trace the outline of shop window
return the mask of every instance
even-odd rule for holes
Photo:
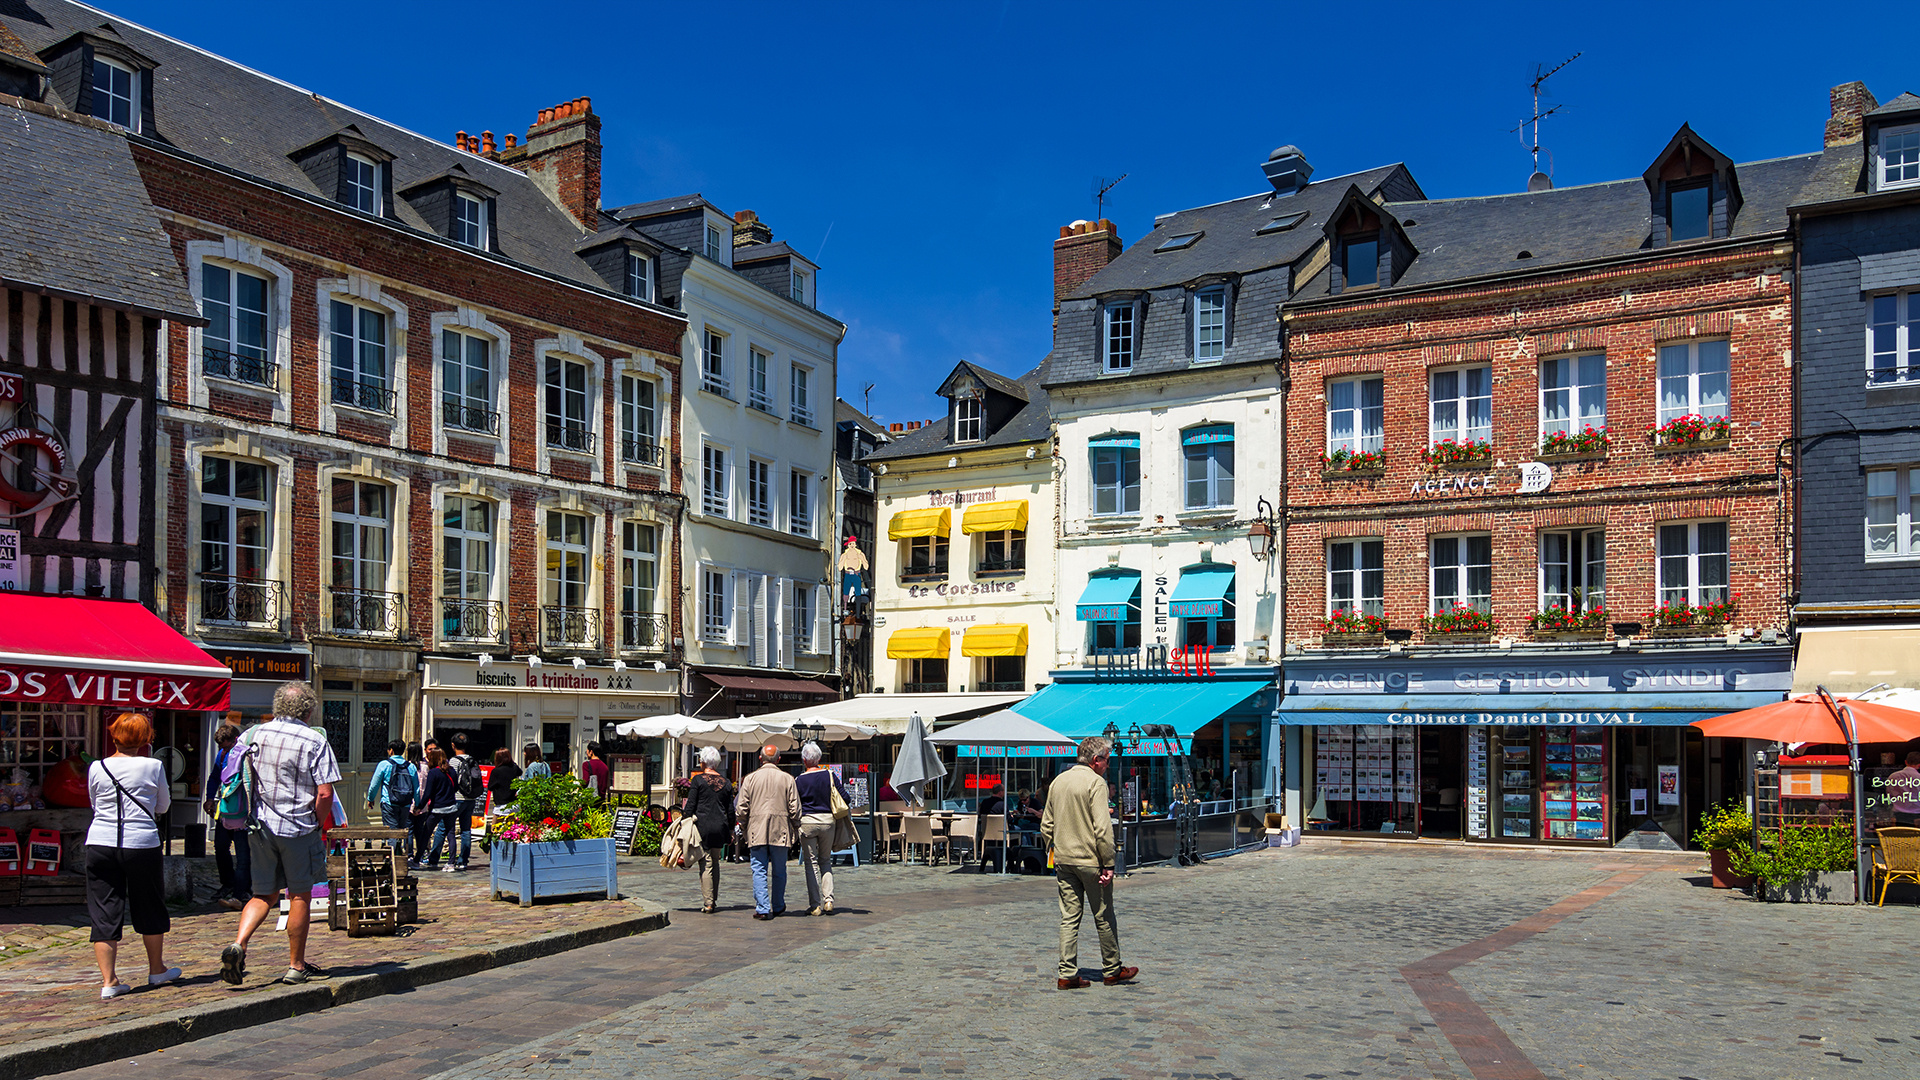
[[[1014,693],[1025,690],[1025,668],[1026,658],[1022,656],[993,656],[979,658],[977,682],[973,689],[977,691]]]
[[[1911,500],[1915,481],[1920,478],[1920,469],[1902,468],[1869,470],[1866,474],[1867,489],[1866,512],[1866,558],[1871,559],[1911,557],[1920,554],[1920,526],[1916,526]]]
[[[1729,597],[1729,575],[1728,526],[1724,520],[1662,524],[1658,532],[1659,598],[1662,606],[1700,606],[1728,601]]]
[[[1492,834],[1495,839],[1606,840],[1608,794],[1607,731],[1593,728],[1554,727],[1550,728],[1506,727],[1477,730],[1474,737],[1488,741],[1488,815],[1499,824]]]
[[[1327,385],[1327,455],[1332,456],[1344,451],[1348,454],[1379,453],[1384,449],[1384,379],[1378,376],[1329,381]]]
[[[331,562],[332,629],[346,633],[393,634],[399,629],[400,595],[389,591],[393,489],[382,483],[338,477],[332,481],[331,533],[332,539]]]
[[[200,590],[202,621],[276,627],[279,622],[280,583],[268,579],[272,531],[271,514],[275,475],[271,467],[258,463],[210,456],[201,461]]]
[[[932,659],[916,659],[905,661],[907,668],[907,678],[902,690],[906,693],[943,693],[949,690],[948,660],[944,658]]]
[[[0,768],[9,780],[16,769],[23,773],[27,784],[39,784],[50,767],[72,756],[99,753],[102,747],[89,741],[104,743],[104,732],[97,735],[92,731],[94,709],[85,706],[0,700]],[[23,847],[27,839],[22,828],[18,838]]]
[[[1127,619],[1116,621],[1093,621],[1088,623],[1089,651],[1095,655],[1102,655],[1131,652],[1141,648],[1141,623],[1138,608],[1129,611]]]
[[[1541,536],[1541,611],[1557,609],[1571,613],[1602,612],[1604,607],[1605,553],[1604,531],[1598,528],[1544,532]]]
[[[1381,725],[1330,725],[1316,729],[1312,804],[1307,818],[1312,826],[1335,830],[1414,835],[1417,823],[1418,786],[1416,782],[1415,731]]]
[[[1376,539],[1334,541],[1328,544],[1328,615],[1347,613],[1369,616],[1384,616],[1384,541]]]
[[[909,538],[904,542],[905,550],[901,575],[903,581],[945,579],[949,572],[949,537],[934,535]]]
[[[1003,573],[1024,571],[1026,564],[1026,530],[1001,530],[981,534],[981,557],[977,570],[981,573]]]
[[[620,578],[622,630],[620,640],[623,647],[631,649],[656,650],[664,649],[666,644],[666,616],[657,613],[659,570],[658,563],[659,528],[651,524],[627,520],[622,525]]]
[[[1445,442],[1464,444],[1491,443],[1491,370],[1489,365],[1471,367],[1433,372],[1430,377],[1430,442],[1435,445]]]
[[[1090,449],[1093,497],[1092,513],[1097,516],[1139,514],[1141,502],[1141,474],[1139,440],[1138,435],[1122,434],[1093,440]]]
[[[1234,502],[1234,436],[1232,424],[1222,424],[1189,429],[1182,434],[1185,491],[1184,508],[1190,510],[1224,507],[1231,508]]]
[[[444,500],[442,518],[442,635],[447,638],[486,641],[499,641],[501,625],[499,605],[493,600],[493,546],[494,504],[485,500],[450,494]]]
[[[1604,354],[1591,354],[1582,356],[1552,358],[1542,361],[1540,368],[1540,433],[1542,441],[1571,439],[1581,435],[1587,429],[1604,430],[1606,426],[1606,367]]]
[[[1431,612],[1437,615],[1456,607],[1466,607],[1485,613],[1491,613],[1491,536],[1486,533],[1431,538],[1430,582]]]
[[[1712,418],[1726,418],[1729,414],[1729,343],[1723,339],[1665,345],[1660,348],[1658,360],[1658,423],[1662,426],[1677,418],[1690,415]]]

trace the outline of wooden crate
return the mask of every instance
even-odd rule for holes
[[[26,875],[19,878],[21,891],[19,905],[24,906],[75,905],[85,904],[85,878],[81,875],[60,874],[56,875]]]
[[[16,875],[0,876],[0,906],[15,906],[19,904],[21,899],[21,878]]]

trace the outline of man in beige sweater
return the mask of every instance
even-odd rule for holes
[[[1112,909],[1112,888],[1116,855],[1105,775],[1112,743],[1097,735],[1079,742],[1077,764],[1051,781],[1041,826],[1042,839],[1052,851],[1058,883],[1061,920],[1060,955],[1057,988],[1078,989],[1090,984],[1078,974],[1078,939],[1082,913],[1090,899],[1101,950],[1104,984],[1113,985],[1132,981],[1139,968],[1121,966],[1117,928]]]
[[[738,819],[745,823],[746,839],[751,864],[756,920],[769,920],[786,912],[785,892],[788,851],[799,834],[800,803],[795,779],[779,767],[780,750],[769,743],[760,750],[760,767],[741,782],[736,804]]]

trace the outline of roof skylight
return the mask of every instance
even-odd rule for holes
[[[1200,232],[1174,235],[1162,242],[1154,251],[1158,252],[1164,252],[1184,249],[1193,245],[1204,234]]]
[[[1308,216],[1307,212],[1301,211],[1277,217],[1257,230],[1257,236],[1291,229],[1302,221]]]

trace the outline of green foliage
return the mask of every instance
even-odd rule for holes
[[[1703,817],[1699,828],[1693,836],[1693,843],[1708,851],[1719,850],[1733,851],[1752,848],[1753,820],[1740,799],[1732,799],[1708,811]]]
[[[495,828],[503,838],[514,841],[535,842],[566,839],[598,839],[612,836],[612,815],[593,789],[569,774],[520,779],[514,783],[515,802],[503,812]]]
[[[1856,854],[1853,828],[1851,822],[1825,826],[1801,826],[1785,828],[1777,834],[1763,834],[1759,851],[1731,849],[1730,868],[1735,874],[1759,878],[1770,885],[1784,886],[1820,872],[1850,871],[1856,868]]]
[[[647,856],[659,856],[664,829],[661,824],[650,819],[644,818],[636,824],[634,846],[633,850],[636,855]]]

